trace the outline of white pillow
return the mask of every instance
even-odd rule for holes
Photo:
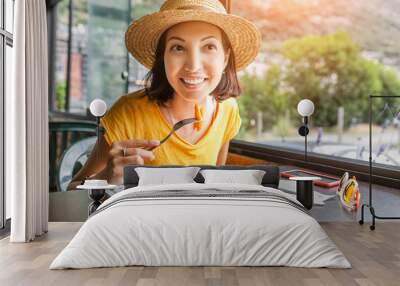
[[[229,183],[244,184],[257,185],[261,185],[262,179],[266,172],[262,170],[223,170],[207,169],[205,170],[201,170],[200,172],[204,178],[206,183]]]
[[[199,167],[191,167],[169,168],[154,168],[138,167],[134,169],[138,175],[139,179],[138,186],[153,185],[176,184],[191,183],[195,183],[194,179],[200,169]]]

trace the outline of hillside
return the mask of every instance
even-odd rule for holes
[[[253,21],[261,30],[266,48],[274,47],[287,39],[312,34],[318,35],[330,33],[340,30],[348,32],[364,51],[372,51],[382,53],[385,57],[400,58],[400,0],[284,0],[248,0],[246,1],[232,1],[232,13],[243,16]]]

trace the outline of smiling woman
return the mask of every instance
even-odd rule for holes
[[[129,27],[125,35],[126,47],[135,59],[150,70],[146,78],[146,88],[142,90],[123,96],[113,105],[101,122],[105,130],[104,139],[96,143],[93,153],[99,151],[102,155],[98,161],[92,154],[86,164],[75,177],[68,188],[72,188],[88,177],[105,179],[114,184],[121,184],[123,167],[130,164],[161,165],[171,164],[178,165],[207,164],[218,165],[225,164],[230,140],[238,133],[241,123],[237,104],[235,98],[241,94],[236,72],[252,62],[258,52],[260,44],[260,34],[254,25],[243,18],[227,14],[222,2],[215,0],[186,0],[182,1],[168,0],[162,6],[159,12],[147,15],[133,22]],[[186,125],[178,130],[161,146],[157,148],[159,141],[166,136],[177,122],[189,118],[197,118],[197,123]]]

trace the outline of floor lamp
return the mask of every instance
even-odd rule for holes
[[[393,96],[373,95],[369,95],[369,204],[364,204],[362,205],[361,214],[361,218],[359,222],[361,226],[364,222],[364,211],[365,207],[369,208],[370,212],[372,216],[372,225],[370,225],[370,229],[373,230],[375,229],[375,219],[382,219],[395,220],[400,219],[400,217],[389,217],[379,216],[375,214],[375,210],[373,206],[372,195],[372,176],[373,172],[372,163],[372,100],[375,98],[400,98],[400,96]]]

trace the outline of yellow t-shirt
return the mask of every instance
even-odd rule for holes
[[[153,150],[156,159],[151,161],[145,159],[145,165],[184,165],[205,164],[216,165],[218,155],[222,145],[230,140],[238,133],[241,123],[237,102],[234,98],[230,98],[222,102],[217,102],[214,118],[206,131],[198,141],[194,144],[188,142],[175,133],[165,142],[160,146]],[[120,97],[101,120],[101,123],[105,130],[105,139],[110,146],[114,141],[131,139],[160,140],[163,138],[171,131],[172,127],[162,114],[156,102],[152,102],[144,94],[144,89],[136,92]]]

